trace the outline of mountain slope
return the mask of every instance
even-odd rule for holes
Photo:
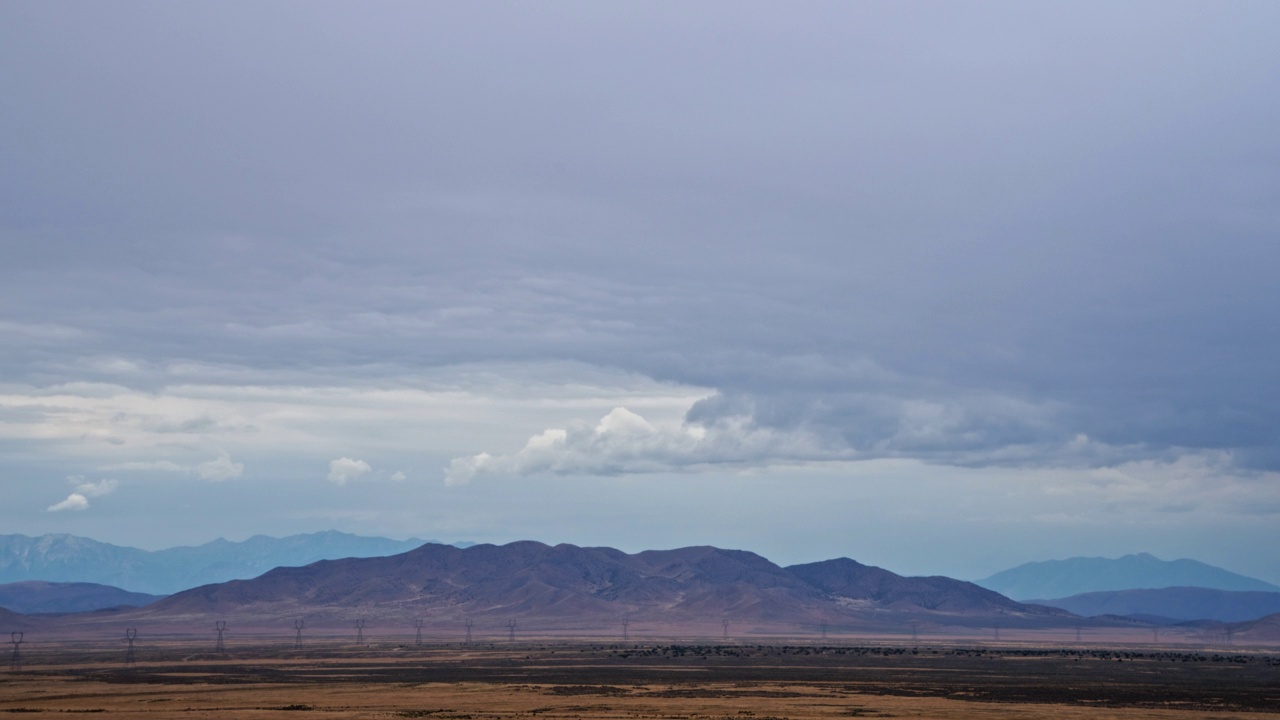
[[[1255,642],[1264,643],[1262,642],[1272,643],[1280,641],[1280,612],[1254,620],[1241,623],[1234,623],[1230,627],[1236,640],[1244,643]]]
[[[24,581],[0,585],[0,608],[23,614],[40,613],[76,613],[123,606],[144,606],[164,596],[129,592],[116,587],[91,583],[55,583],[40,581]]]
[[[941,576],[927,577],[903,577],[881,568],[863,565],[847,558],[831,560],[787,567],[788,571],[825,592],[848,599],[869,601],[882,608],[917,608],[936,612],[993,614],[1029,612],[1028,606],[1015,602],[1004,596],[971,583]],[[1030,612],[1054,615],[1059,614],[1038,607]]]
[[[1280,587],[1262,581],[1189,559],[1165,561],[1145,553],[1115,559],[1078,557],[1069,559],[1027,563],[980,580],[976,584],[1020,601],[1035,598],[1063,598],[1084,593],[1120,590],[1175,587],[1201,587],[1222,590],[1280,592]]]
[[[1154,616],[1178,620],[1215,620],[1223,622],[1243,622],[1280,612],[1280,593],[1253,591],[1227,591],[1195,587],[1169,587],[1171,588],[1129,590],[1088,593],[1057,599],[1034,601],[1040,604],[1064,609],[1081,616],[1095,616],[1107,614],[1133,616]]]
[[[197,546],[151,551],[113,545],[70,535],[46,535],[36,538],[20,535],[0,535],[0,583],[34,580],[57,582],[92,582],[153,594],[168,594],[199,585],[256,576],[274,567],[303,565],[323,559],[382,556],[401,553],[421,545],[426,541],[414,539],[401,541],[329,531],[278,538],[255,536],[241,543],[221,539]]]
[[[13,612],[0,607],[0,639],[10,640],[8,633],[24,631],[31,626],[31,619],[21,614]]]

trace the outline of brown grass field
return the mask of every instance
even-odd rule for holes
[[[126,664],[123,640],[81,643],[65,640],[23,645],[21,668],[0,672],[0,713],[62,717],[83,713],[142,718],[376,718],[419,717],[440,720],[832,720],[861,717],[984,718],[1274,718],[1280,714],[1280,654],[1263,650],[1019,644],[990,645],[829,643],[611,642],[423,643],[375,638],[363,647],[335,637],[309,639],[299,651],[280,639],[238,637],[220,654],[207,641],[139,637],[134,664]]]

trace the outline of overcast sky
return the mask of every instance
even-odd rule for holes
[[[704,544],[751,549],[783,564],[845,556],[900,572],[977,578],[1022,562],[1075,555],[1192,557],[1280,583],[1280,4],[1272,2],[734,2],[182,3],[4,2],[0,16],[0,533],[64,532],[147,548],[331,529],[374,535],[500,542],[525,539],[639,549]]]

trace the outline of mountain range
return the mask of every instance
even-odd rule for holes
[[[1151,621],[1184,621],[1208,619],[1224,622],[1238,622],[1254,620],[1270,614],[1280,613],[1280,593],[1255,591],[1231,591],[1194,587],[1171,587],[1155,589],[1140,589],[1086,593],[1063,598],[1031,601],[1040,604],[1060,608],[1082,616],[1115,615],[1138,617]]]
[[[1180,587],[1158,590],[1109,591],[1024,602],[979,585],[944,577],[906,577],[845,558],[782,567],[752,552],[703,546],[629,554],[612,548],[518,542],[501,546],[388,540],[328,532],[279,538],[256,536],[240,543],[218,540],[204,545],[149,552],[66,535],[0,536],[0,579],[26,575],[75,579],[100,577],[123,585],[177,591],[164,598],[99,585],[26,580],[0,586],[0,607],[27,613],[74,613],[110,607],[114,609],[62,617],[72,624],[130,621],[181,625],[234,616],[238,623],[291,623],[300,617],[321,625],[344,626],[357,617],[402,624],[409,617],[456,624],[467,618],[499,624],[514,620],[551,630],[607,628],[625,617],[653,626],[718,625],[722,619],[759,628],[808,626],[850,631],[914,627],[1067,627],[1086,615],[1095,624],[1252,621],[1280,609],[1280,593]],[[982,583],[1011,585],[1010,594],[1027,596],[1027,588],[1115,582],[1157,582],[1190,575],[1201,581],[1268,588],[1266,583],[1189,560],[1166,562],[1144,554],[1116,559],[1086,558],[1030,564],[990,577]],[[16,627],[35,620],[4,611],[0,618]]]
[[[1036,627],[1068,624],[1075,617],[1059,609],[1018,603],[973,584],[944,577],[910,578],[844,558],[783,568],[754,553],[703,546],[628,554],[615,549],[522,541],[501,546],[477,545],[465,549],[432,543],[395,556],[321,561],[302,567],[280,567],[251,580],[238,580],[186,590],[128,614],[133,622],[206,624],[210,618],[235,618],[239,624],[292,623],[296,617],[323,626],[348,626],[355,618],[400,625],[415,617],[459,625],[466,617],[496,627],[513,620],[548,630],[612,628],[625,617],[650,626],[719,626],[722,619],[756,628],[830,625],[834,629],[893,629],[898,632],[909,623],[978,627]]]
[[[1177,587],[1195,587],[1234,591],[1280,592],[1279,586],[1189,559],[1165,561],[1144,552],[1115,559],[1078,557],[1067,559],[1027,563],[980,580],[976,584],[1020,601],[1027,601],[1037,598],[1064,598],[1085,593],[1138,589]]]
[[[201,545],[177,547],[154,551],[114,545],[72,535],[52,534],[35,537],[20,535],[0,535],[0,584],[36,580],[54,582],[86,582],[103,584],[149,594],[167,595],[199,585],[255,577],[275,567],[303,565],[324,559],[383,556],[401,553],[431,541],[412,539],[402,541],[328,531],[277,538],[259,535],[240,542],[219,539]]]

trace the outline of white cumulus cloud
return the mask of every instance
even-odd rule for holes
[[[75,489],[66,499],[47,508],[47,512],[57,512],[69,510],[82,511],[88,509],[90,505],[88,498],[93,497],[100,497],[114,492],[118,486],[118,482],[113,479],[103,479],[96,482],[84,482],[84,478],[80,476],[72,476],[67,479],[75,485]]]
[[[359,478],[372,472],[372,468],[366,461],[344,457],[329,461],[328,479],[340,485]]]
[[[223,452],[216,458],[198,465],[193,469],[201,479],[216,481],[222,481],[240,477],[244,474],[244,464],[233,462],[227,453]]]
[[[669,426],[657,426],[622,406],[610,411],[594,426],[579,423],[568,428],[550,428],[530,438],[519,452],[499,456],[485,452],[452,460],[445,472],[445,484],[458,485],[484,475],[531,475],[543,473],[566,475],[611,475],[705,469],[718,466],[783,464],[816,460],[852,459],[852,452],[845,447],[830,446],[811,434],[797,431],[785,432],[756,426],[748,416],[723,418],[710,426],[687,422]]]
[[[49,507],[47,512],[56,512],[70,510],[82,511],[88,509],[90,505],[86,497],[79,493],[71,493],[66,499]]]
[[[407,479],[407,475],[403,470],[399,470],[392,474],[390,478],[393,482],[402,482]]]

